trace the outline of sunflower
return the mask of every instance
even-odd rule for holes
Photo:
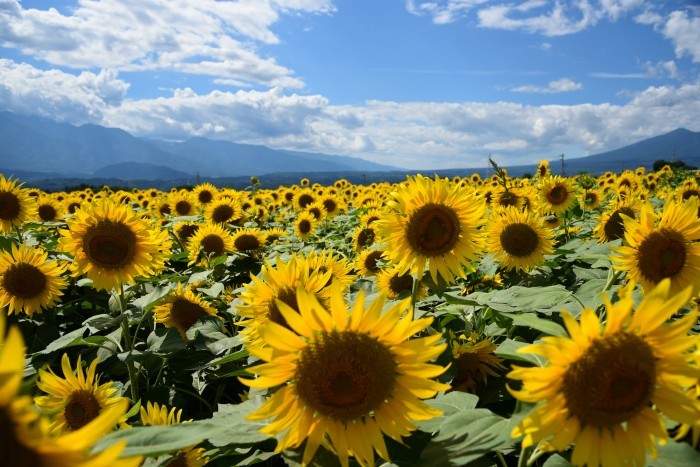
[[[501,187],[494,192],[492,200],[492,206],[501,208],[510,207],[514,207],[518,208],[522,207],[524,203],[524,199],[520,196],[518,191],[511,188],[506,189],[506,188]]]
[[[615,269],[628,272],[629,279],[642,284],[646,293],[665,278],[671,278],[671,291],[676,294],[691,284],[694,297],[700,290],[700,220],[697,216],[698,202],[692,199],[680,205],[673,201],[666,202],[660,221],[649,203],[642,206],[639,220],[624,216],[625,238],[627,245],[612,248],[615,254],[611,258]]]
[[[74,276],[85,274],[93,281],[93,285],[97,290],[118,288],[123,284],[132,283],[136,276],[144,277],[152,275],[162,267],[169,254],[163,247],[167,239],[167,232],[155,231],[129,207],[116,205],[107,199],[99,203],[90,205],[75,212],[74,216],[68,220],[68,230],[61,230],[59,245],[62,251],[73,255],[74,259],[70,268]]]
[[[210,260],[216,258],[223,256],[228,251],[233,251],[234,247],[233,243],[233,239],[229,231],[219,224],[202,224],[197,230],[197,232],[191,236],[187,246],[189,250],[189,261],[188,265],[193,265],[197,263],[203,266],[208,266]]]
[[[36,202],[37,212],[37,218],[43,222],[53,222],[58,221],[63,214],[63,208],[62,204],[52,197],[47,195],[43,195],[38,198]]]
[[[552,174],[551,173],[549,167],[549,160],[540,160],[536,172],[537,177],[542,178]]]
[[[18,313],[22,309],[29,317],[34,313],[41,313],[43,309],[53,308],[60,300],[59,296],[63,295],[62,290],[67,286],[67,282],[61,275],[67,268],[55,261],[47,261],[48,253],[39,248],[28,247],[23,244],[18,247],[13,243],[10,251],[0,251],[0,308],[7,308],[9,314]]]
[[[347,290],[354,280],[355,276],[352,272],[352,264],[341,256],[337,255],[331,250],[325,250],[320,251],[312,250],[305,258],[300,256],[298,259],[301,263],[301,267],[308,267],[310,271],[323,275],[330,270],[331,274],[327,282],[324,287],[328,287],[332,284],[339,286],[343,291]]]
[[[602,243],[613,241],[619,239],[623,239],[625,235],[625,229],[623,219],[621,214],[633,219],[637,218],[637,210],[634,202],[626,201],[628,202],[615,202],[600,215],[597,226],[594,229],[594,237]]]
[[[309,212],[304,211],[300,212],[294,221],[294,226],[295,234],[303,241],[307,241],[314,232],[317,222],[316,218]]]
[[[521,211],[513,206],[494,212],[490,223],[489,232],[488,249],[503,268],[510,270],[514,269],[528,271],[544,263],[544,255],[553,253],[553,231],[546,227],[540,217],[534,211]]]
[[[566,212],[575,205],[576,201],[575,192],[575,188],[571,180],[557,176],[548,176],[542,179],[539,189],[538,200],[542,210],[548,213],[552,213],[559,215]]]
[[[376,230],[374,225],[359,225],[355,231],[352,236],[354,249],[358,252],[370,247],[375,243],[376,237]]]
[[[251,275],[251,282],[244,285],[244,290],[239,297],[240,304],[236,306],[239,317],[244,318],[237,325],[245,327],[241,332],[247,342],[254,346],[264,345],[261,336],[262,329],[270,322],[288,326],[283,316],[280,312],[277,302],[281,301],[296,310],[296,290],[298,286],[304,287],[308,292],[321,295],[321,291],[331,279],[332,271],[328,270],[323,274],[312,269],[306,260],[293,254],[289,260],[283,262],[280,257],[276,257],[275,266],[271,265],[269,261],[265,260],[260,273],[260,278]]]
[[[174,216],[189,216],[195,214],[195,202],[191,193],[184,190],[173,193],[170,197],[171,212],[170,214]]]
[[[321,198],[320,202],[322,205],[327,217],[333,217],[337,215],[345,209],[345,205],[341,198],[336,195],[332,194],[327,194]]]
[[[0,451],[3,465],[22,467],[50,466],[55,467],[86,467],[102,465],[109,465],[115,467],[135,467],[141,464],[141,458],[118,459],[126,443],[116,444],[98,454],[89,454],[93,445],[105,434],[110,431],[127,410],[128,400],[122,400],[105,410],[93,420],[74,432],[58,436],[52,435],[49,431],[50,422],[47,418],[33,410],[31,398],[19,395],[25,359],[25,347],[22,335],[17,327],[11,327],[6,337],[6,325],[4,315],[0,314],[0,393]]]
[[[172,408],[169,412],[165,405],[159,407],[159,404],[148,402],[146,407],[140,406],[140,415],[143,426],[163,426],[176,425],[181,423],[181,419],[182,409]],[[182,449],[180,453],[176,454],[173,459],[168,465],[175,467],[202,467],[207,463],[208,459],[204,454],[205,448],[196,448],[192,447]],[[184,423],[191,421],[192,420],[188,420]]]
[[[264,231],[263,234],[265,236],[265,240],[266,244],[270,245],[271,244],[276,243],[283,237],[287,236],[286,232],[283,228],[277,227],[272,227],[274,228],[269,228]]]
[[[61,361],[63,378],[56,375],[51,369],[45,370],[39,370],[39,375],[36,385],[47,395],[35,397],[35,403],[38,408],[48,414],[53,414],[53,422],[51,427],[52,433],[62,433],[75,431],[80,429],[96,418],[108,408],[122,403],[126,399],[118,396],[119,390],[112,382],[99,383],[99,376],[95,375],[98,359],[93,360],[84,374],[80,355],[75,370],[72,369],[68,355],[64,354]],[[120,422],[125,421],[126,417],[120,417]],[[127,414],[125,409],[122,415]]]
[[[24,222],[33,219],[36,215],[36,202],[29,194],[29,190],[22,188],[23,183],[17,184],[17,181],[10,178],[6,179],[4,175],[0,174],[0,232],[10,232],[14,226],[19,226]]]
[[[479,340],[477,334],[473,333],[467,338],[463,333],[457,338],[450,330],[451,338],[450,344],[456,373],[451,384],[452,390],[465,392],[476,393],[478,383],[486,384],[489,376],[498,377],[496,370],[504,370],[505,368],[502,364],[503,360],[493,352],[498,348],[487,338]]]
[[[376,280],[377,288],[391,299],[397,299],[403,294],[412,294],[415,283],[414,277],[409,272],[403,273],[399,268],[392,266],[381,270],[376,276]],[[421,300],[427,296],[427,289],[423,283],[419,282],[416,296],[416,300]]]
[[[257,228],[245,228],[237,231],[232,235],[233,247],[233,251],[244,252],[256,251],[264,247],[266,243],[266,237],[264,232]]]
[[[452,187],[447,179],[432,179],[417,175],[391,193],[392,200],[388,202],[388,209],[377,223],[383,246],[390,260],[398,266],[402,273],[409,272],[422,276],[427,264],[433,281],[437,283],[438,274],[448,283],[453,283],[455,275],[466,277],[465,270],[475,270],[470,261],[476,260],[482,249],[482,236],[478,228],[484,223],[485,205],[468,190],[457,185]]]
[[[583,193],[580,200],[580,206],[582,210],[594,210],[598,209],[601,205],[604,197],[602,193],[599,189],[586,189]]]
[[[441,413],[422,401],[449,387],[431,379],[443,373],[446,368],[427,363],[444,351],[446,344],[438,344],[441,334],[412,339],[413,335],[430,325],[432,318],[412,319],[410,299],[397,302],[381,315],[386,299],[381,295],[365,309],[364,293],[360,291],[351,310],[346,303],[341,292],[337,287],[326,310],[314,296],[301,288],[296,291],[298,312],[280,301],[278,305],[291,330],[272,322],[265,330],[262,337],[269,349],[250,349],[251,353],[267,362],[247,369],[259,377],[240,380],[253,388],[278,388],[268,401],[259,409],[247,417],[252,420],[274,419],[261,432],[270,435],[283,434],[276,447],[277,452],[297,447],[306,439],[302,463],[306,465],[311,461],[319,445],[326,439],[331,443],[343,466],[347,466],[351,454],[363,465],[374,463],[374,450],[382,458],[389,461],[383,434],[399,442],[416,427],[413,422],[437,417]]]
[[[354,266],[361,276],[367,277],[375,275],[381,271],[378,262],[380,261],[384,261],[385,251],[378,249],[364,249],[358,256],[355,261]]]
[[[178,221],[171,227],[174,233],[181,243],[186,244],[199,228],[200,224],[192,221]]]
[[[326,212],[323,205],[319,200],[315,202],[310,204],[306,206],[305,210],[313,215],[315,219],[319,221],[322,220],[326,217]]]
[[[194,292],[188,288],[183,288],[182,283],[178,283],[178,288],[163,299],[153,310],[155,322],[164,324],[168,328],[176,328],[179,333],[185,341],[189,342],[186,332],[200,319],[209,316],[216,316],[217,311],[203,300],[201,295]]]
[[[548,366],[531,368],[515,367],[507,376],[522,381],[522,390],[509,390],[520,401],[539,405],[511,432],[514,437],[524,436],[523,447],[529,447],[541,441],[540,449],[563,451],[573,442],[572,464],[577,465],[644,465],[647,450],[655,457],[657,440],[665,441],[668,436],[660,412],[679,423],[691,423],[700,417],[700,409],[692,397],[683,391],[689,380],[697,379],[699,370],[688,361],[687,350],[691,350],[697,342],[696,337],[687,335],[697,319],[697,309],[668,325],[662,325],[689,301],[691,294],[690,286],[678,294],[671,294],[671,280],[663,279],[643,300],[633,313],[634,303],[631,296],[632,283],[620,294],[621,299],[613,306],[603,293],[607,311],[604,328],[593,310],[585,308],[578,322],[566,311],[561,312],[570,337],[546,337],[543,342],[521,348],[518,352],[540,355],[550,362]]]
[[[295,193],[293,202],[297,210],[302,211],[309,205],[315,202],[316,198],[315,194],[309,189],[302,189]]]
[[[205,206],[212,202],[217,197],[218,191],[217,187],[210,183],[206,182],[197,185],[193,188],[192,193],[194,198],[200,206]]]
[[[212,201],[207,205],[204,217],[210,222],[216,224],[225,224],[230,222],[234,222],[241,217],[242,213],[241,203],[237,199],[226,196],[221,196]]]

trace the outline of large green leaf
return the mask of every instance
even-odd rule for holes
[[[433,432],[437,431],[445,420],[451,415],[471,409],[475,408],[478,401],[478,396],[468,393],[458,391],[454,391],[429,400],[424,401],[430,406],[442,411],[442,415],[436,418],[416,423],[419,429],[426,432]]]

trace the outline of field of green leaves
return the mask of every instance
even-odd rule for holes
[[[16,466],[223,466],[254,465],[543,466],[700,465],[700,343],[697,305],[700,301],[700,174],[666,167],[657,172],[634,171],[567,177],[552,175],[545,160],[533,178],[512,178],[497,166],[487,180],[475,175],[450,180],[415,176],[399,184],[353,185],[342,179],[327,187],[303,179],[291,187],[263,188],[254,176],[245,191],[204,184],[184,189],[115,191],[108,189],[47,193],[0,175],[0,464]]]

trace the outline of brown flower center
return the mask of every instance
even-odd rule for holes
[[[191,328],[199,319],[208,316],[208,314],[199,304],[191,302],[185,298],[179,297],[172,304],[170,310],[170,314],[174,322],[177,329],[184,332]]]
[[[187,201],[183,200],[181,200],[177,202],[175,206],[175,210],[177,214],[182,216],[187,215],[191,212],[192,208],[191,204]]]
[[[501,206],[517,206],[518,202],[518,196],[514,193],[510,191],[506,191],[501,193],[499,197],[498,202]]]
[[[365,258],[364,266],[370,273],[375,273],[379,272],[380,268],[378,266],[378,261],[382,258],[383,251],[379,250],[372,250]]]
[[[167,215],[171,213],[171,209],[169,205],[167,204],[162,204],[158,209],[160,214],[163,215]]]
[[[38,296],[45,291],[47,283],[47,279],[44,273],[34,265],[26,263],[15,263],[8,268],[2,277],[3,288],[11,295],[23,299],[30,299]]]
[[[453,209],[445,205],[434,203],[428,203],[411,214],[406,229],[406,237],[413,250],[424,256],[438,256],[449,252],[458,242],[461,229],[459,218]]]
[[[54,207],[48,204],[43,204],[38,207],[38,214],[41,220],[45,222],[49,222],[55,220],[57,216],[57,213]]]
[[[198,197],[198,201],[203,204],[206,204],[211,202],[213,198],[213,194],[209,191],[207,190],[203,190],[199,192]]]
[[[199,226],[195,224],[182,224],[177,230],[177,235],[180,240],[185,242],[197,232]]]
[[[69,400],[64,409],[64,417],[68,426],[74,431],[81,428],[97,417],[100,413],[100,406],[92,391],[86,390],[74,390],[69,397]]]
[[[215,223],[224,223],[230,220],[234,215],[235,211],[231,206],[227,205],[220,205],[213,209],[212,216],[212,221]]]
[[[700,198],[700,193],[698,190],[694,189],[688,189],[683,191],[682,195],[682,199],[685,201],[689,199],[694,196]]]
[[[325,199],[324,201],[323,199],[323,204],[324,208],[327,213],[334,213],[337,208],[337,204],[335,200],[331,199]]]
[[[258,249],[262,246],[259,240],[255,235],[247,234],[243,234],[236,237],[234,241],[234,246],[237,251],[245,251]]]
[[[547,192],[546,197],[550,204],[555,205],[563,204],[568,198],[568,192],[565,186],[560,185],[556,185]]]
[[[671,229],[663,228],[648,235],[639,246],[637,256],[640,271],[646,278],[655,283],[660,282],[663,278],[671,277],[681,272],[684,268],[687,254],[684,238],[681,234]]]
[[[110,220],[101,220],[96,224],[88,228],[82,240],[82,247],[89,261],[100,267],[108,269],[119,269],[131,264],[136,254],[137,237],[131,229],[126,225],[122,223]]]
[[[225,245],[224,240],[218,235],[214,234],[210,234],[205,236],[201,241],[201,246],[202,250],[205,255],[212,255],[216,257],[221,255],[224,251]]]
[[[500,235],[500,242],[502,247],[505,252],[512,256],[519,257],[527,257],[536,251],[540,242],[538,234],[533,228],[526,224],[522,223],[514,223],[506,226],[502,231]]]
[[[297,312],[299,311],[296,293],[291,287],[283,287],[272,300],[269,307],[269,319],[274,322],[288,329],[292,330],[276,304],[276,300],[279,300],[284,303]]]
[[[302,219],[298,224],[298,229],[301,234],[307,234],[311,232],[312,228],[311,229],[312,226],[310,221],[306,219]]]
[[[303,209],[310,204],[312,204],[314,200],[313,196],[309,194],[305,193],[305,194],[300,195],[298,199],[298,204],[301,209]]]
[[[620,332],[596,339],[578,360],[572,363],[564,376],[563,391],[568,409],[584,424],[600,427],[610,427],[631,419],[649,404],[654,391],[656,379],[656,364],[652,349],[643,339],[633,333]]]
[[[623,207],[613,212],[604,227],[605,237],[610,241],[624,238],[625,231],[624,226],[624,222],[620,214],[623,214],[631,218],[635,218],[634,210],[630,207]]]
[[[19,198],[13,193],[8,191],[0,192],[0,220],[13,220],[17,218],[20,214],[21,206]]]
[[[375,338],[355,331],[333,331],[320,333],[300,354],[295,377],[297,391],[301,400],[323,415],[342,421],[357,420],[377,409],[390,397],[395,385],[396,364],[390,350]]]
[[[370,246],[374,243],[375,239],[375,230],[369,227],[367,227],[359,231],[356,241],[356,245],[357,249],[362,249],[366,247]]]
[[[413,277],[409,274],[394,274],[389,281],[389,287],[391,291],[397,296],[406,291],[412,291],[414,281]]]

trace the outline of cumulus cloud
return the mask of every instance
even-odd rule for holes
[[[700,16],[690,16],[687,12],[681,11],[673,11],[670,15],[663,28],[663,34],[674,43],[676,56],[680,58],[686,54],[690,56],[695,63],[700,62]]]
[[[626,14],[644,9],[647,2],[643,0],[606,0],[575,2],[562,2],[554,0],[528,0],[521,2],[504,1],[488,2],[484,0],[438,0],[422,1],[408,0],[407,9],[410,13],[421,16],[430,15],[434,23],[439,24],[450,23],[460,19],[474,17],[479,26],[494,29],[517,30],[549,36],[559,36],[575,33],[594,25],[604,19],[614,21]]]
[[[291,70],[277,63],[274,58],[260,56],[255,43],[276,44],[280,40],[270,28],[279,20],[280,14],[311,13],[325,14],[335,11],[331,0],[244,0],[230,1],[200,0],[194,2],[186,0],[104,0],[100,1],[78,0],[78,6],[65,15],[53,8],[46,10],[23,8],[17,0],[0,0],[0,45],[20,49],[23,53],[52,64],[76,69],[105,68],[120,70],[163,70],[208,75],[218,78],[271,86],[302,87],[302,81],[294,77]]]
[[[530,93],[553,94],[575,91],[583,88],[582,84],[573,81],[567,78],[563,78],[558,80],[549,82],[547,86],[525,85],[511,88],[511,91],[518,92]]]
[[[125,129],[135,135],[180,140],[196,135],[211,138],[283,148],[354,156],[397,166],[418,169],[485,166],[489,154],[505,165],[535,163],[542,158],[577,149],[580,154],[593,153],[622,146],[681,127],[700,131],[700,82],[681,85],[652,87],[630,96],[625,104],[527,105],[510,102],[409,102],[369,101],[361,105],[333,105],[325,96],[293,94],[279,87],[265,91],[241,90],[235,92],[213,91],[202,95],[189,88],[174,89],[165,97],[135,100],[124,98],[128,85],[113,71],[74,75],[56,70],[44,71],[28,65],[0,59],[0,108],[24,114],[36,114],[77,124],[89,122]]]

